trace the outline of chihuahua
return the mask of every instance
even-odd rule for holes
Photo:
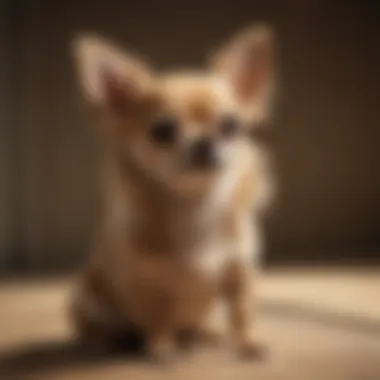
[[[274,83],[274,35],[267,26],[257,25],[246,29],[231,39],[213,56],[206,71],[185,70],[167,73],[157,72],[135,55],[128,54],[104,38],[96,35],[82,35],[74,40],[73,49],[79,81],[85,96],[96,113],[105,152],[103,163],[103,216],[100,232],[84,274],[80,278],[71,309],[78,336],[89,341],[107,341],[117,337],[125,331],[137,329],[143,333],[147,354],[156,359],[169,359],[175,350],[178,334],[182,331],[190,331],[199,336],[225,337],[229,326],[234,345],[239,352],[253,356],[261,352],[254,316],[254,293],[261,247],[260,223],[262,214],[270,200],[273,188],[266,154],[259,144],[249,138],[249,132],[270,115]]]

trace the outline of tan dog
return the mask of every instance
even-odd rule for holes
[[[74,50],[80,81],[87,98],[99,113],[106,149],[104,164],[104,219],[97,246],[77,291],[73,310],[78,333],[84,338],[109,339],[126,329],[138,328],[145,334],[147,351],[155,358],[167,358],[173,350],[176,334],[185,328],[200,333],[219,329],[213,314],[222,301],[226,304],[232,333],[238,348],[246,353],[257,353],[258,345],[253,315],[253,282],[256,259],[260,251],[259,215],[270,193],[270,184],[265,155],[248,137],[249,129],[267,115],[273,86],[273,35],[266,27],[258,26],[246,30],[230,41],[213,60],[207,72],[184,72],[161,74],[153,71],[138,59],[122,52],[104,39],[93,36],[82,36],[75,41]]]

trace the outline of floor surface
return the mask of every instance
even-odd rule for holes
[[[3,282],[0,286],[0,380],[117,380],[121,379],[142,380],[170,380],[175,379],[194,380],[252,380],[380,380],[380,270],[376,269],[334,269],[326,270],[321,268],[313,270],[299,269],[271,271],[264,277],[260,289],[260,303],[258,325],[261,335],[268,346],[269,352],[267,359],[257,362],[241,362],[228,347],[216,349],[199,348],[194,352],[179,356],[172,365],[164,367],[149,365],[141,358],[130,358],[126,356],[111,356],[77,347],[72,342],[64,310],[71,283],[68,279]]]

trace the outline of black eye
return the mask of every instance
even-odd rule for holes
[[[174,143],[176,139],[177,135],[177,123],[175,119],[169,118],[163,118],[154,122],[151,129],[151,137],[154,142],[167,145]]]
[[[240,123],[237,117],[236,117],[232,115],[227,115],[229,116],[224,116],[221,120],[220,125],[220,129],[222,136],[227,137],[231,137],[237,134],[240,128]]]

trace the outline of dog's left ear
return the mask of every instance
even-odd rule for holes
[[[216,54],[211,58],[212,70],[223,76],[229,83],[236,98],[237,103],[247,120],[253,123],[265,121],[269,117],[273,92],[275,83],[275,48],[274,33],[267,25],[258,25],[249,28],[243,31],[233,38]]]

